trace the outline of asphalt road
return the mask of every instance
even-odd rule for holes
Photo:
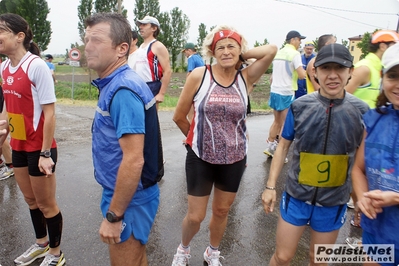
[[[102,219],[99,207],[101,188],[94,179],[91,155],[91,139],[90,128],[95,108],[70,105],[57,105],[57,125],[56,136],[59,148],[59,157],[57,165],[57,199],[64,218],[64,227],[61,247],[67,259],[67,266],[81,266],[109,265],[108,251],[107,246],[100,241],[98,234],[99,225]],[[221,253],[225,258],[222,265],[267,265],[269,260],[275,249],[275,232],[279,213],[278,208],[270,215],[265,215],[261,202],[261,194],[265,186],[271,162],[263,153],[266,137],[273,118],[271,115],[255,115],[248,118],[249,142],[248,166],[230,213],[226,232],[220,247]],[[185,156],[185,149],[182,144],[183,135],[172,121],[172,112],[160,111],[160,118],[166,163],[164,179],[160,182],[161,201],[156,219],[147,248],[149,265],[170,265],[181,237],[181,223],[187,208],[184,164]],[[34,236],[27,206],[13,178],[0,181],[0,264],[4,266],[13,265],[13,260],[34,242]],[[209,203],[207,216],[200,230],[191,243],[191,256],[190,265],[203,265],[202,254],[208,243],[210,208]],[[309,237],[309,229],[306,229],[292,264],[302,266],[308,264]],[[351,227],[348,219],[340,232],[337,243],[343,243],[347,236],[360,236],[360,229]],[[278,195],[281,195],[288,163],[285,167],[278,184]],[[40,265],[41,259],[31,265]],[[352,211],[348,209],[348,217],[352,216]]]

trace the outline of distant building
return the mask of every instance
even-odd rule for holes
[[[353,57],[353,62],[354,64],[358,62],[360,59],[360,57],[362,54],[361,50],[357,47],[357,44],[362,40],[363,36],[364,35],[360,35],[356,36],[348,38],[350,43],[349,44],[349,48],[350,52]]]

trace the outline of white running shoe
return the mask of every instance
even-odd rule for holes
[[[9,178],[10,177],[14,176],[14,169],[12,168],[10,168],[5,165],[0,168],[0,180],[4,180]]]
[[[264,153],[270,157],[273,157],[278,144],[277,140],[275,140],[272,142],[267,139],[266,141],[267,145],[267,147],[264,151]]]
[[[55,256],[51,254],[47,254],[44,259],[40,265],[41,266],[61,266],[65,264],[65,258],[63,253],[61,251],[60,256]]]
[[[351,196],[349,200],[347,203],[347,207],[351,209],[354,209],[355,207],[354,202]]]
[[[362,245],[362,239],[361,239],[354,237],[347,237],[345,241],[346,241],[346,242],[350,247],[354,249],[356,248],[360,248]]]
[[[172,266],[185,266],[189,264],[189,260],[191,257],[191,255],[183,250],[179,248],[177,248],[177,251],[172,262]]]
[[[222,264],[220,262],[220,258],[224,259],[224,257],[222,256],[220,256],[220,251],[213,251],[209,257],[208,254],[208,249],[210,249],[209,246],[208,246],[203,255],[204,259],[204,260],[208,265],[213,266],[222,266]]]
[[[267,138],[266,143],[267,141],[267,147],[264,151],[264,154],[268,155],[268,156],[273,158],[274,154],[274,153],[276,150],[278,144],[277,140],[275,140],[272,142],[270,142]],[[285,164],[288,163],[288,158],[285,158],[284,162]]]
[[[47,255],[49,250],[49,245],[42,247],[35,243],[27,250],[24,253],[14,260],[15,265],[22,266],[31,264],[33,261],[39,258],[43,257]]]

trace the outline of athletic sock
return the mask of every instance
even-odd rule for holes
[[[49,243],[49,241],[46,242],[42,244],[39,244],[37,243],[38,246],[43,248],[47,246]]]
[[[186,246],[184,246],[181,242],[179,246],[180,249],[185,251],[185,253],[190,253],[190,245]]]
[[[213,246],[209,244],[209,248],[207,250],[207,255],[209,256],[214,252],[218,251],[218,247],[213,247]]]
[[[59,246],[61,241],[62,229],[63,225],[63,221],[62,216],[60,211],[57,215],[51,218],[46,218],[46,219],[49,235],[50,248],[54,248]]]
[[[31,219],[32,221],[35,233],[37,239],[43,238],[47,236],[47,233],[46,220],[43,214],[39,208],[31,210],[30,211]]]

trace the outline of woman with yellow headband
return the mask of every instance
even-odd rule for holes
[[[182,239],[172,262],[172,266],[187,265],[190,257],[190,242],[199,229],[201,222],[205,219],[207,206],[212,189],[214,189],[212,208],[212,214],[209,225],[210,235],[210,242],[204,253],[204,261],[209,265],[221,265],[219,260],[221,257],[218,248],[226,227],[228,214],[237,192],[246,164],[247,145],[246,130],[246,118],[247,96],[253,89],[246,85],[255,83],[268,68],[277,52],[277,47],[273,45],[265,45],[248,50],[246,41],[240,33],[228,26],[217,26],[205,39],[203,45],[203,54],[216,59],[216,63],[194,69],[186,81],[178,102],[173,119],[185,136],[187,152],[186,161],[186,175],[188,195],[188,210],[182,224]],[[255,59],[253,63],[244,69],[240,70],[239,66],[247,59]],[[186,118],[191,106],[194,106],[194,115],[191,121]]]

